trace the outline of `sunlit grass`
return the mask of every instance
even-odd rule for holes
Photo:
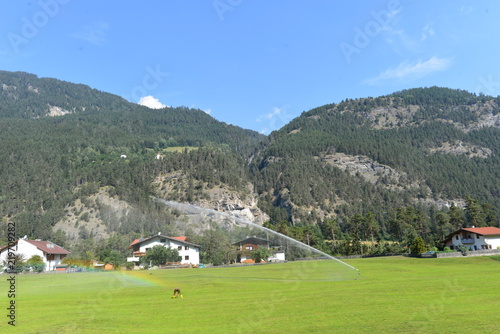
[[[499,295],[500,262],[488,258],[425,259],[392,257],[388,258],[355,259],[348,262],[362,271],[359,280],[330,281],[316,280],[314,275],[303,274],[301,279],[275,279],[278,273],[287,278],[300,274],[303,263],[274,264],[247,268],[219,268],[164,270],[153,271],[27,275],[19,275],[17,284],[18,294],[17,300],[18,310],[16,328],[11,328],[5,319],[0,326],[1,333],[233,333],[499,333],[499,325],[496,321]],[[182,289],[184,299],[170,299],[175,286]],[[317,271],[329,265],[328,261],[316,261]],[[2,293],[1,308],[9,302]],[[253,270],[252,277],[248,277],[248,270]]]

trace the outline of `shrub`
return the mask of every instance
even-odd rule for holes
[[[413,254],[420,254],[426,252],[428,248],[424,241],[421,237],[416,237],[413,241],[410,246],[410,253]]]
[[[268,249],[264,247],[259,247],[258,249],[251,252],[251,257],[256,263],[260,263],[262,261],[267,259],[270,255],[270,253]]]
[[[27,260],[26,265],[30,267],[34,271],[39,272],[43,272],[45,269],[45,264],[42,257],[38,255],[33,255],[32,257]]]
[[[469,250],[465,245],[461,244],[459,244],[457,248],[459,252],[460,251],[461,252],[463,256],[467,256],[467,254]]]

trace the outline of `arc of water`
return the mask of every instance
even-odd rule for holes
[[[252,222],[230,214],[225,212],[221,212],[211,209],[203,208],[199,206],[192,204],[188,204],[171,201],[155,197],[153,197],[153,200],[164,204],[167,206],[175,208],[180,210],[186,213],[198,213],[207,212],[213,214],[222,216],[233,219],[240,223],[246,224],[277,235],[287,240],[297,244],[304,248],[311,250],[320,254],[330,259],[338,262],[359,272],[358,269],[326,253],[283,234]]]

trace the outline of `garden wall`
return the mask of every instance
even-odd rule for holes
[[[466,256],[468,257],[477,256],[500,255],[500,249],[492,249],[490,250],[484,250],[468,251]],[[447,253],[437,253],[435,254],[437,258],[461,257],[463,256],[461,252],[449,252]]]

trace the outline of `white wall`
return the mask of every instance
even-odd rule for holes
[[[447,244],[447,246],[453,245],[455,250],[461,244],[465,245],[468,249],[476,250],[489,249],[490,244],[492,249],[497,249],[500,245],[500,236],[485,236],[479,235],[479,239],[477,234],[473,233],[465,233],[464,236],[470,235],[470,238],[462,239],[462,234],[458,234],[458,240],[455,234],[450,241]],[[482,247],[487,245],[488,247]]]
[[[497,249],[500,248],[500,236],[498,237],[492,238],[488,238],[486,241],[487,244],[491,245],[492,250],[493,249]]]
[[[22,239],[18,239],[17,248],[16,254],[23,254],[25,261],[32,257],[32,256],[37,255],[41,256],[44,261],[45,265],[45,271],[54,270],[55,266],[61,264],[61,258],[59,254],[54,255],[54,260],[48,261],[44,254],[45,253],[37,248],[37,247]],[[8,256],[8,249],[5,249],[0,255],[0,263],[6,260]]]
[[[161,245],[165,247],[169,247],[173,249],[177,249],[181,258],[181,264],[199,264],[199,248],[191,246],[180,241],[169,239],[167,238],[165,242],[161,242],[160,239],[165,239],[160,236],[157,236],[145,242],[140,245],[139,251],[144,253],[149,249],[157,245]],[[181,247],[181,249],[178,248]]]

